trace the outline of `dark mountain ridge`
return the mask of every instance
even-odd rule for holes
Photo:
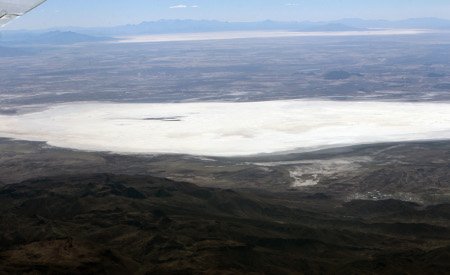
[[[309,199],[300,193],[296,196],[209,188],[148,176],[131,176],[107,174],[92,174],[87,175],[32,179],[0,188],[0,204],[3,210],[0,214],[0,272],[5,274],[29,272],[77,274],[81,272],[119,274],[126,272],[167,274],[230,273],[236,274],[255,273],[275,274],[296,273],[322,274],[393,273],[400,271],[410,274],[435,272],[444,274],[449,269],[450,233],[448,219],[439,214],[444,205],[422,208],[415,204],[396,201],[357,201],[336,206],[336,202],[329,198]],[[366,207],[382,210],[379,215],[367,215]],[[318,208],[306,211],[302,208],[305,203]],[[435,214],[441,218],[435,220],[429,218]],[[393,220],[393,214],[404,217]]]

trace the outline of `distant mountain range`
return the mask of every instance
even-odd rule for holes
[[[348,19],[344,19],[327,22],[312,22],[308,21],[296,22],[282,22],[269,20],[256,22],[229,22],[209,20],[162,20],[150,22],[145,22],[135,25],[127,25],[114,27],[98,28],[64,28],[67,30],[94,35],[114,36],[119,35],[159,34],[180,33],[205,32],[236,31],[258,31],[265,30],[304,31],[359,31],[367,29],[380,28],[433,29],[450,29],[450,20],[434,18],[418,18],[398,21],[378,20]]]
[[[412,29],[410,28],[419,29],[450,29],[450,20],[435,18],[415,18],[397,21],[379,20],[366,20],[354,18],[348,19],[343,19],[331,22],[360,28],[401,28]]]
[[[128,25],[111,28],[78,29],[74,29],[74,31],[86,32],[90,34],[101,35],[107,35],[111,36],[118,35],[160,34],[181,33],[221,32],[226,31],[274,31],[278,30],[293,31],[352,31],[361,30],[361,28],[347,25],[336,22],[330,23],[293,22],[259,21],[261,22],[228,22],[200,20],[162,20],[153,22],[146,22],[136,25]]]
[[[327,22],[311,22],[307,21],[299,22],[281,22],[268,20],[256,22],[229,22],[209,20],[162,20],[150,22],[145,22],[135,25],[127,25],[112,27],[92,28],[64,27],[56,29],[35,31],[5,31],[0,38],[0,42],[22,42],[40,44],[71,44],[85,42],[92,42],[109,40],[116,36],[128,36],[133,35],[156,34],[193,33],[210,32],[239,31],[296,31],[303,32],[326,31],[330,32],[345,31],[360,31],[370,29],[427,29],[450,30],[450,20],[434,18],[419,18],[396,21],[380,20],[344,19]]]

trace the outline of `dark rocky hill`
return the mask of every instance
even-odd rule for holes
[[[445,274],[450,268],[450,226],[447,204],[427,206],[394,200],[378,201],[357,200],[349,202],[337,201],[325,196],[297,195],[249,190],[237,191],[203,187],[156,177],[103,174],[91,174],[82,176],[64,176],[32,179],[17,184],[7,185],[0,189],[0,273],[91,274],[95,273],[116,274],[130,273],[143,274],[224,274],[255,273],[278,274],[294,273],[317,274],[379,274],[383,273],[424,274]]]

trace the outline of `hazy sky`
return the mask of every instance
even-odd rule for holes
[[[269,19],[273,20],[294,21],[302,21],[306,20],[319,21],[347,18],[386,19],[400,19],[422,17],[437,17],[450,19],[450,0],[178,0],[49,0],[43,5],[26,16],[19,19],[7,26],[8,29],[34,28],[42,28],[62,26],[106,26],[139,23],[143,21],[150,21],[162,19],[210,19],[232,21],[252,21]]]

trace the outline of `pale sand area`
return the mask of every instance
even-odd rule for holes
[[[321,32],[304,32],[282,31],[249,31],[217,32],[192,33],[178,34],[165,34],[143,35],[117,37],[118,40],[114,43],[139,43],[162,42],[193,41],[214,40],[244,39],[247,38],[271,38],[294,37],[324,37],[331,36],[329,37],[348,36],[378,36],[401,35],[411,35],[429,33],[431,30],[409,29],[380,29],[376,30],[354,31]]]
[[[45,141],[54,146],[84,150],[109,151],[120,153],[174,153],[211,156],[235,156],[321,148],[357,144],[421,140],[450,139],[450,103],[404,103],[313,101],[292,100],[286,101],[251,102],[247,103],[181,103],[157,104],[80,103],[75,103],[56,105],[37,112],[12,116],[0,115],[0,136],[31,141]]]

